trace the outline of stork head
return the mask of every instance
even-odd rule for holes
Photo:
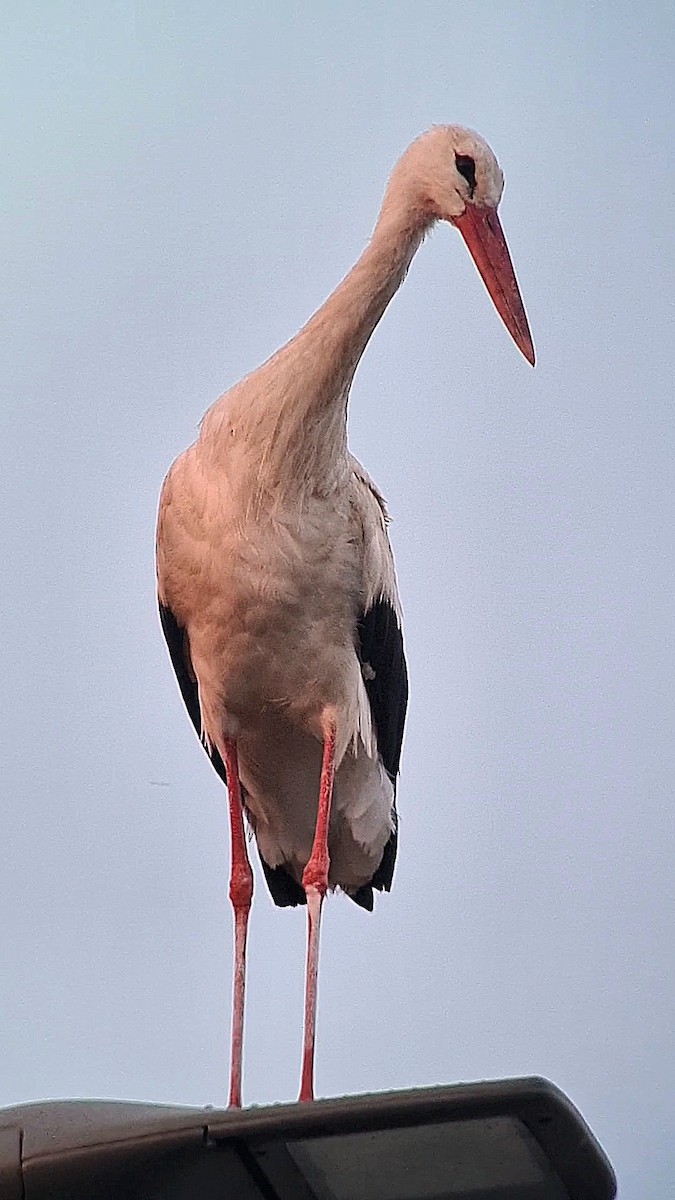
[[[426,225],[442,219],[454,225],[461,234],[499,314],[518,347],[529,362],[534,365],[535,353],[521,295],[497,211],[504,185],[504,178],[496,158],[488,144],[475,132],[459,126],[434,126],[412,143],[395,168],[391,182],[395,190],[406,195]]]

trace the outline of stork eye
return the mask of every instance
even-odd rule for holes
[[[470,195],[472,198],[476,185],[476,179],[475,162],[472,157],[466,155],[462,155],[456,153],[455,158],[456,168],[466,181],[469,186]]]

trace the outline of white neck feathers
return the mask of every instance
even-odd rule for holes
[[[356,367],[379,320],[403,280],[412,258],[432,220],[390,187],[387,192],[371,240],[353,268],[299,332],[259,368],[226,393],[206,414],[202,427],[202,440],[210,442],[217,456],[220,443],[229,455],[236,442],[244,442],[250,469],[258,472],[257,490],[329,492],[338,485],[347,468],[347,402]]]

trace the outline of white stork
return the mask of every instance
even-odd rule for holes
[[[354,372],[373,331],[403,279],[424,235],[440,219],[458,227],[505,325],[525,357],[534,365],[534,350],[521,297],[497,214],[504,178],[492,150],[478,134],[457,126],[438,126],[418,137],[393,169],[372,238],[355,266],[295,337],[214,403],[202,420],[198,439],[172,464],[160,496],[157,536],[157,572],[161,621],[180,689],[190,717],[216,770],[227,786],[231,828],[231,897],[235,931],[230,1104],[240,1106],[246,934],[254,880],[247,854],[244,814],[253,830],[271,897],[278,906],[308,904],[308,930],[301,1099],[312,1099],[320,914],[326,889],[339,888],[364,909],[373,908],[373,890],[390,890],[397,845],[396,787],[408,691],[398,595],[384,499],[347,447],[347,403]]]

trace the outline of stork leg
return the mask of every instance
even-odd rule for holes
[[[247,927],[253,889],[253,876],[247,853],[236,741],[225,738],[224,751],[231,831],[231,868],[229,892],[234,918],[234,962],[229,1106],[241,1107],[241,1086]]]
[[[322,905],[328,884],[329,855],[327,841],[335,766],[335,747],[336,733],[335,724],[332,720],[324,735],[323,753],[315,834],[311,854],[303,873],[302,882],[306,894],[308,918],[302,1073],[299,1101],[312,1100],[314,1096],[314,1060],[320,927]]]

